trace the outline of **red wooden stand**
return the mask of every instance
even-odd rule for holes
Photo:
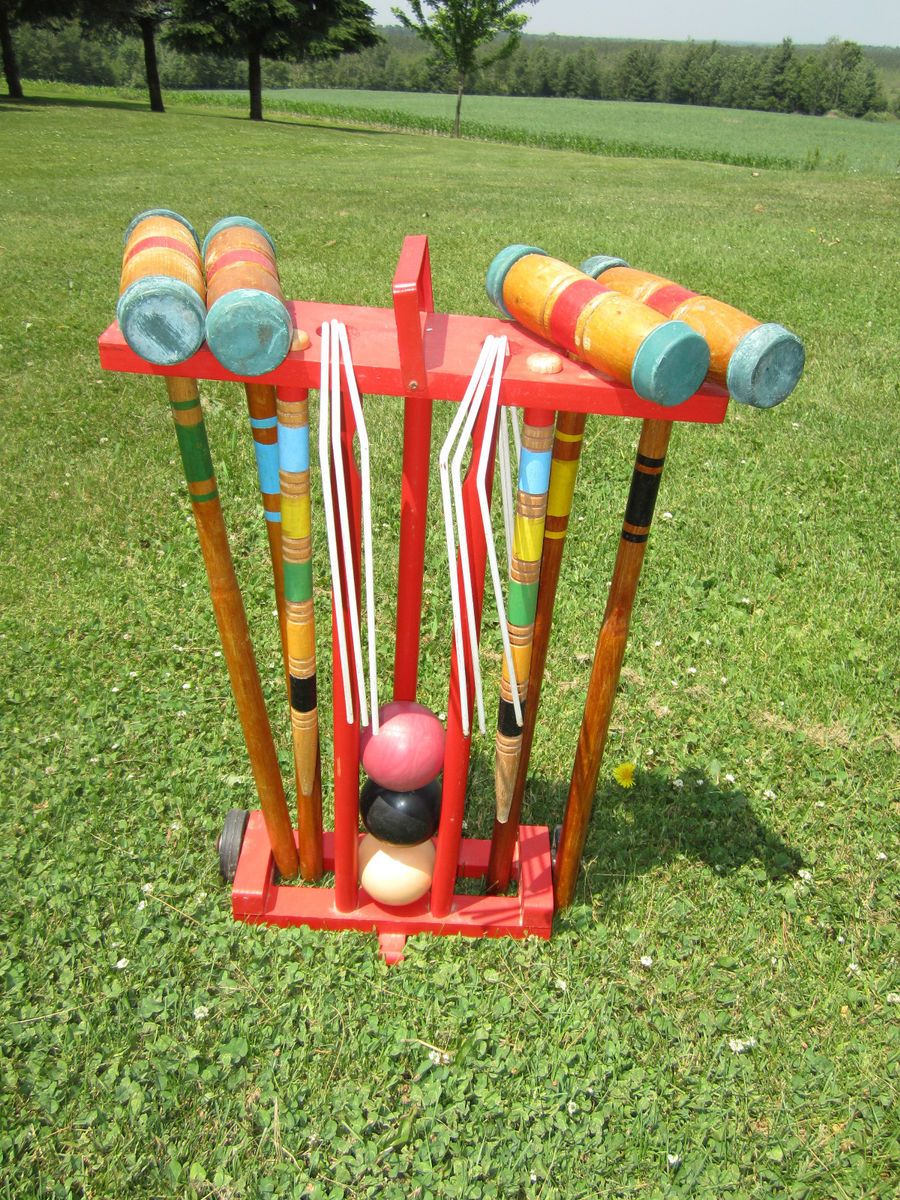
[[[304,925],[317,929],[377,932],[381,951],[388,964],[400,961],[407,936],[419,933],[454,934],[471,937],[550,937],[554,907],[549,833],[546,827],[520,825],[514,870],[519,892],[510,896],[477,896],[454,894],[449,915],[440,919],[431,914],[428,894],[414,904],[395,909],[376,903],[361,889],[356,909],[348,913],[336,909],[334,889],[320,886],[280,885],[275,882],[275,870],[270,843],[260,811],[251,812],[231,893],[234,919],[280,926]],[[458,877],[483,878],[487,872],[490,840],[462,839],[458,863]],[[335,870],[334,833],[324,832],[324,870]]]
[[[114,322],[99,339],[101,366],[109,371],[273,385],[284,402],[304,400],[307,389],[319,387],[323,324],[335,317],[347,326],[358,387],[365,393],[401,397],[405,400],[394,699],[416,699],[433,401],[461,401],[479,351],[488,334],[509,339],[500,403],[523,408],[533,424],[546,424],[557,412],[606,414],[657,422],[720,423],[724,418],[729,397],[711,384],[677,407],[664,409],[507,320],[434,312],[428,245],[424,236],[405,239],[392,286],[393,308],[371,308],[292,300],[288,305],[298,337],[284,362],[269,374],[245,381],[222,367],[205,344],[191,359],[172,367],[152,366],[133,353]],[[249,922],[377,932],[386,961],[399,961],[407,935],[424,932],[480,937],[550,937],[554,900],[549,834],[545,827],[519,826],[511,872],[519,888],[514,896],[469,896],[456,893],[457,879],[487,877],[492,842],[461,837],[472,735],[464,735],[455,647],[452,651],[441,815],[432,888],[422,900],[398,910],[378,904],[358,887],[358,723],[344,724],[345,699],[339,671],[334,676],[334,759],[332,777],[336,831],[323,834],[324,870],[335,872],[335,888],[277,885],[271,846],[260,811],[251,814],[237,868],[232,896],[234,918]],[[485,541],[478,518],[473,455],[463,486],[476,623],[480,626],[486,559]],[[350,491],[356,556],[360,540],[359,475],[353,452],[355,421],[344,396],[341,439]],[[556,372],[546,375],[536,363],[550,350],[556,359]],[[469,678],[472,673],[465,611],[462,641]],[[345,619],[360,597],[344,595]],[[481,423],[472,437],[485,454]],[[359,707],[354,685],[350,699],[357,715]],[[514,836],[506,833],[503,843],[509,851]]]

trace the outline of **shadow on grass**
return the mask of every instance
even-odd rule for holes
[[[390,129],[340,125],[326,117],[314,118],[298,114],[292,118],[290,114],[276,116],[264,116],[263,122],[251,122],[258,126],[280,125],[295,128],[307,128],[365,136],[400,136],[402,131]],[[214,106],[207,108],[198,103],[194,112],[186,108],[179,108],[179,115],[186,117],[214,117],[219,119],[252,124],[246,113],[229,109],[221,111]]]
[[[149,103],[121,98],[99,98],[26,96],[23,100],[0,95],[0,107],[4,112],[11,111],[26,112],[35,108],[52,108],[56,107],[77,108],[97,108],[144,112],[150,112]]]
[[[77,108],[108,109],[146,113],[152,112],[148,102],[127,99],[109,98],[26,96],[23,100],[0,95],[0,111],[24,113],[37,108]],[[400,136],[403,131],[391,129],[338,124],[326,117],[316,118],[300,113],[296,115],[282,113],[272,116],[265,115],[263,121],[252,123],[261,126],[274,125],[315,129],[367,137]],[[176,105],[180,117],[210,118],[251,124],[247,113],[236,109],[220,109],[213,105],[208,107],[199,102],[188,106]],[[165,113],[156,115],[165,117]]]
[[[749,864],[757,864],[771,881],[795,874],[804,863],[800,853],[757,817],[747,796],[741,791],[716,785],[697,772],[683,772],[681,786],[659,771],[638,772],[634,787],[626,790],[613,783],[601,785],[596,794],[575,902],[598,895],[611,902],[624,890],[631,879],[682,858],[704,863],[721,875],[730,874]],[[531,779],[526,800],[527,820],[554,826],[561,821],[568,792],[568,782]]]

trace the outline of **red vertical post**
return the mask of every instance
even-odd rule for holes
[[[352,603],[359,612],[360,591],[361,482],[353,451],[355,424],[345,385],[342,389],[341,418],[341,453],[348,495],[352,543],[351,550],[355,589],[349,589],[341,544],[338,538],[341,578],[332,585],[342,589],[344,613],[344,632],[350,656],[350,684],[353,719],[348,725],[346,717],[346,696],[341,672],[335,609],[332,604],[333,705],[334,775],[333,785],[334,805],[335,905],[340,912],[351,912],[357,908],[358,894],[359,765],[359,699],[352,654],[352,638],[349,612]],[[337,498],[335,493],[334,502],[337,512]]]
[[[427,373],[424,349],[424,325],[434,308],[427,238],[419,236],[405,238],[392,286],[399,353],[405,393],[403,465],[402,469],[397,612],[394,671],[394,700],[412,700],[416,699],[421,620],[422,596],[433,403],[427,393]]]
[[[454,645],[451,650],[451,667],[440,823],[438,832],[436,860],[431,892],[431,914],[436,917],[446,917],[451,911],[458,864],[466,797],[466,789],[471,748],[471,734],[464,735],[459,689],[459,668]],[[479,637],[484,593],[487,550],[476,489],[478,455],[473,454],[463,485],[463,508],[467,534],[476,626]],[[490,457],[485,479],[486,493],[489,499],[492,491],[498,422],[487,445]],[[473,677],[466,607],[462,605],[464,660],[467,680],[471,681]],[[481,447],[487,412],[485,403],[476,421],[472,437],[474,446]],[[471,685],[468,690],[468,723],[471,731],[474,694]],[[463,594],[462,571],[458,554],[457,566],[460,594]]]

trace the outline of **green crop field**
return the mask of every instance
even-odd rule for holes
[[[4,1200],[366,1198],[894,1200],[900,1178],[900,972],[898,968],[898,587],[897,182],[874,160],[858,174],[621,157],[432,137],[278,113],[265,122],[174,101],[162,117],[107,93],[31,85],[33,101],[0,103],[0,390],[6,427],[0,446],[0,913],[0,1195]],[[766,413],[732,406],[722,427],[676,426],[658,502],[576,901],[556,922],[550,943],[413,938],[399,967],[382,966],[373,937],[235,925],[213,847],[226,810],[255,804],[162,384],[100,371],[95,338],[113,319],[124,229],[134,214],[152,205],[180,210],[203,232],[222,215],[244,211],[275,235],[286,293],[298,298],[384,306],[404,234],[429,234],[438,309],[486,315],[485,267],[507,242],[531,242],[568,261],[609,252],[795,329],[808,349],[806,376],[786,403]],[[634,421],[596,417],[588,427],[526,800],[527,820],[559,822],[639,431]],[[224,383],[202,389],[212,452],[286,780],[291,780],[290,741],[264,532],[243,395]],[[371,397],[366,406],[375,455],[381,686],[389,691],[399,468],[397,402]],[[439,509],[429,529],[421,699],[445,710],[450,627]],[[475,737],[466,831],[483,837],[492,826],[492,737]],[[323,535],[316,524],[316,609],[323,630],[329,604]],[[496,689],[501,645],[495,627],[485,628],[484,677]],[[790,121],[756,116],[755,148],[775,144]],[[322,638],[320,711],[330,724],[330,653]],[[630,790],[612,776],[625,761],[637,768]],[[686,137],[705,114],[678,110]],[[858,123],[860,139],[887,133]]]
[[[900,169],[900,121],[872,122],[850,119],[657,104],[506,97],[467,96],[463,104],[463,133],[470,136],[509,141],[525,140],[577,149],[592,149],[634,157],[677,157],[762,165],[793,164],[808,168],[820,166],[855,173],[896,174]],[[386,124],[435,125],[446,132],[452,125],[455,97],[447,95],[327,89],[280,89],[266,92],[266,103],[274,110],[323,115],[367,117],[373,113]],[[201,93],[206,102],[244,105],[241,92]]]

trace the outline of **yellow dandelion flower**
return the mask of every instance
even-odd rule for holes
[[[636,767],[634,763],[630,762],[623,762],[614,768],[613,772],[613,776],[620,786],[626,789],[631,788],[634,784],[634,779]]]

